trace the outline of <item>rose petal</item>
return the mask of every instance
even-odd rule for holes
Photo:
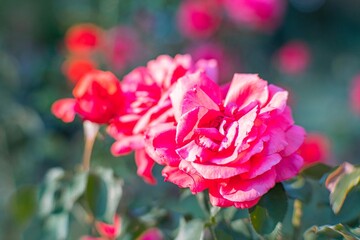
[[[208,187],[207,182],[199,175],[195,173],[187,173],[183,171],[176,167],[167,166],[163,169],[162,173],[162,177],[163,175],[165,181],[169,181],[177,185],[182,188],[189,188],[193,194],[200,192],[204,190]]]
[[[154,160],[149,157],[146,153],[144,149],[140,149],[135,151],[135,162],[137,166],[137,174],[144,179],[144,181],[150,184],[156,184],[156,180],[153,175],[152,172],[152,168],[153,168],[155,164]]]
[[[57,101],[54,103],[53,104],[51,108],[52,113],[58,118],[67,123],[71,122],[74,120],[75,116],[75,109],[76,101],[77,100],[68,98],[66,99],[61,99]]]
[[[245,180],[238,176],[231,178],[229,182],[224,186],[220,187],[220,192],[223,197],[231,201],[238,202],[244,202],[253,201],[257,199],[263,195],[275,185],[276,171],[272,169],[267,172],[255,178]]]
[[[302,127],[295,125],[291,127],[291,128],[287,130],[285,134],[286,140],[288,143],[288,144],[284,150],[283,153],[284,156],[288,156],[298,150],[304,141],[305,135],[306,134],[304,129]]]
[[[298,174],[303,165],[303,160],[301,156],[295,153],[289,156],[283,158],[279,164],[275,166],[276,174],[277,174],[276,178],[276,182],[280,182],[288,179],[293,177]]]
[[[268,91],[267,82],[259,78],[258,74],[235,74],[231,83],[231,85],[225,99],[224,105],[227,106],[234,104],[240,109],[254,101],[259,102],[261,106],[267,102],[268,98]]]

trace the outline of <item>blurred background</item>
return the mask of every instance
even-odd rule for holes
[[[221,83],[229,82],[234,72],[257,73],[269,82],[281,86],[290,92],[289,103],[292,107],[295,121],[310,133],[320,134],[326,146],[319,152],[321,160],[334,165],[346,161],[358,164],[360,151],[360,94],[356,82],[360,69],[360,2],[352,0],[299,0],[279,1],[261,9],[253,16],[251,12],[240,14],[241,7],[226,0],[202,1],[158,0],[145,1],[141,0],[125,1],[121,0],[32,0],[0,0],[0,227],[0,235],[6,233],[7,239],[33,239],[23,234],[30,231],[36,236],[35,228],[25,224],[26,216],[11,208],[11,200],[14,192],[40,183],[49,169],[55,167],[71,169],[80,164],[83,146],[82,123],[78,118],[74,123],[66,124],[54,117],[50,112],[51,104],[57,99],[71,96],[72,85],[63,63],[71,57],[64,41],[67,30],[73,25],[87,23],[95,24],[107,38],[102,45],[105,50],[98,51],[92,58],[98,68],[115,72],[120,79],[134,67],[140,66],[162,54],[190,53],[195,58],[215,58],[219,60]],[[140,189],[146,186],[135,174],[136,168],[131,157],[115,158],[108,151],[113,140],[104,134],[96,143],[93,159],[93,165],[111,166],[117,175],[134,185],[133,189]],[[161,188],[148,187],[148,197],[155,202],[161,199]],[[143,200],[135,198],[132,202],[131,194],[124,198],[133,204],[141,205]],[[164,188],[172,188],[160,179],[159,184]],[[21,212],[32,211],[24,208]]]

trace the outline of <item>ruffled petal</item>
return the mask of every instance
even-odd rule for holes
[[[276,178],[276,182],[280,182],[291,178],[298,174],[303,165],[303,160],[301,156],[295,153],[289,156],[283,158],[279,164],[275,166],[276,174],[277,174]]]
[[[286,140],[288,143],[287,147],[284,150],[283,154],[284,156],[288,156],[291,154],[292,154],[298,150],[302,144],[303,144],[306,133],[304,129],[302,127],[295,125],[294,125],[286,131],[285,136]]]
[[[176,167],[167,166],[162,170],[162,175],[165,179],[165,181],[168,181],[173,183],[177,185],[182,188],[189,188],[193,194],[200,192],[204,190],[208,187],[207,183],[204,178],[203,179],[200,175],[190,171],[188,172],[183,171]]]
[[[52,113],[58,118],[67,123],[71,122],[74,120],[76,112],[75,111],[76,100],[74,99],[68,98],[66,99],[61,99],[57,101],[54,103],[53,104],[51,108]]]
[[[135,162],[137,166],[137,174],[144,179],[144,181],[150,184],[156,184],[156,180],[153,175],[152,172],[152,168],[153,168],[155,164],[154,160],[149,157],[146,153],[144,149],[140,149],[135,151]]]
[[[252,102],[255,101],[259,102],[261,107],[267,102],[269,94],[267,84],[267,82],[259,78],[258,74],[235,74],[231,83],[231,85],[225,99],[224,106],[236,105],[240,109],[246,106]]]
[[[253,201],[257,199],[263,195],[275,185],[276,174],[275,170],[271,169],[271,170],[255,178],[245,180],[238,176],[231,178],[229,182],[225,185],[220,188],[220,194],[225,198],[231,201],[238,202],[244,202]]]

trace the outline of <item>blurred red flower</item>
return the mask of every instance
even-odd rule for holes
[[[285,13],[286,7],[286,1],[282,0],[223,0],[224,6],[229,16],[234,22],[239,24],[239,25],[254,29],[266,31],[271,31],[277,28],[280,24],[282,20]]]
[[[309,133],[306,137],[304,142],[303,144],[299,149],[299,154],[303,157],[305,166],[320,162],[324,163],[329,162],[330,152],[330,142],[328,138],[324,135],[317,133]]]
[[[75,25],[68,29],[65,38],[65,45],[69,52],[76,54],[87,54],[91,53],[99,47],[102,41],[102,29],[93,24],[87,23],[81,24]]]
[[[205,38],[209,37],[215,33],[219,26],[221,21],[221,13],[219,10],[219,5],[216,1],[210,0],[186,0],[181,2],[177,15],[177,21],[179,30],[185,37],[192,38]]]
[[[97,221],[95,224],[95,226],[98,232],[103,238],[108,239],[115,239],[120,235],[121,227],[121,220],[120,216],[116,214],[113,219],[113,223],[112,224],[108,224],[103,222]]]
[[[63,73],[71,82],[75,84],[84,76],[88,73],[96,69],[97,65],[94,61],[89,58],[84,58],[70,57],[70,58],[66,60],[63,64],[62,69]]]
[[[52,106],[52,113],[57,117],[61,119],[65,122],[70,122],[74,120],[75,114],[78,114],[83,120],[87,120],[94,123],[104,124],[109,122],[113,118],[123,113],[125,105],[124,106],[125,99],[121,89],[120,82],[111,72],[107,72],[95,70],[86,75],[78,82],[73,90],[73,96],[76,98],[61,99],[55,102]]]
[[[299,41],[293,41],[289,42],[279,49],[276,55],[276,59],[279,70],[283,73],[291,75],[295,75],[303,73],[309,65],[311,58],[311,54],[310,50],[308,46],[305,42]]]

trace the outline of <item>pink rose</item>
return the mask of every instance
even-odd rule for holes
[[[177,80],[189,72],[193,72],[199,69],[205,69],[215,81],[217,77],[216,61],[207,61],[201,60],[194,63],[189,55],[178,55],[173,58],[166,55],[161,55],[157,59],[149,61],[146,67],[141,67],[137,68],[124,77],[122,84],[122,88],[124,92],[127,104],[125,114],[113,120],[108,129],[108,133],[117,140],[111,148],[112,154],[116,156],[127,154],[135,149],[135,161],[138,168],[137,173],[148,183],[153,184],[156,182],[151,172],[154,162],[145,151],[144,144],[144,135],[148,128],[164,122],[174,121],[173,111],[169,95],[169,91]]]
[[[283,17],[285,13],[286,7],[286,1],[282,0],[224,0],[224,6],[229,16],[232,20],[240,25],[245,26],[249,28],[266,31],[271,31],[277,28],[280,24]]]
[[[141,49],[141,44],[137,32],[131,28],[126,26],[118,26],[107,32],[105,41],[106,41],[104,52],[106,58],[110,65],[115,71],[119,72],[123,72],[130,64],[134,63],[138,59],[141,54],[140,47]]]
[[[310,50],[308,46],[305,42],[299,41],[291,41],[286,44],[280,48],[277,54],[277,61],[278,67],[280,71],[286,74],[293,75],[297,75],[303,73],[309,65],[311,59],[311,55]]]
[[[181,78],[170,95],[176,123],[164,123],[150,129],[146,137],[146,145],[149,155],[160,164],[165,165],[162,173],[165,179],[183,188],[189,188],[195,194],[208,188],[211,202],[214,206],[226,207],[233,206],[240,208],[248,208],[254,206],[264,194],[270,190],[276,183],[290,178],[296,175],[304,162],[297,152],[303,141],[305,133],[304,129],[294,124],[290,109],[286,103],[288,93],[280,88],[273,85],[269,85],[257,75],[251,74],[235,74],[227,92],[212,81],[203,73],[198,72]]]
[[[205,38],[209,37],[214,34],[220,25],[221,17],[219,9],[219,5],[216,1],[212,0],[186,0],[181,2],[177,15],[177,21],[180,32],[186,37],[191,38]]]

